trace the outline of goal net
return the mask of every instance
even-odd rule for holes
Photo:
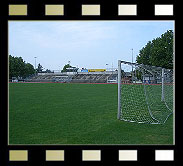
[[[165,123],[168,118],[173,112],[173,69],[166,69],[159,67],[121,61],[119,59],[118,64],[118,116],[117,114],[118,119],[131,122],[143,123],[156,124],[161,124]]]

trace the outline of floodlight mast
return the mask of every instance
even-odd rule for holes
[[[133,64],[132,66],[132,84],[133,82]],[[133,48],[131,49],[132,51],[132,65],[133,63]]]
[[[35,59],[35,76],[36,74],[36,58],[38,57],[34,57]]]
[[[121,108],[121,60],[118,60],[118,110],[117,119],[120,120]]]
[[[164,68],[162,68],[162,90],[161,101],[164,101]]]

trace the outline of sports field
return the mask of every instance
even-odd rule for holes
[[[165,124],[143,124],[133,123],[117,120],[117,84],[73,84],[51,83],[9,83],[9,144],[173,144],[173,116],[171,115]]]

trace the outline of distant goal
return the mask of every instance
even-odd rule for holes
[[[117,118],[124,121],[142,123],[157,124],[161,124],[165,123],[168,118],[173,112],[173,94],[174,84],[173,69],[166,69],[159,67],[152,66],[134,63],[127,62],[118,60],[118,111]]]

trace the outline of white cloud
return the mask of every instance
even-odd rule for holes
[[[10,28],[11,28],[10,32],[12,33],[16,33],[17,40],[19,39],[20,41],[25,42],[30,42],[40,47],[41,48],[60,48],[64,49],[81,47],[90,47],[93,45],[97,44],[97,42],[101,42],[101,40],[112,38],[114,37],[113,33],[114,33],[113,27],[104,25],[103,24],[102,22],[68,22],[64,21],[66,22],[50,22],[48,25],[48,22],[36,23],[38,22],[18,22],[17,21],[13,28],[11,24],[10,23]]]

